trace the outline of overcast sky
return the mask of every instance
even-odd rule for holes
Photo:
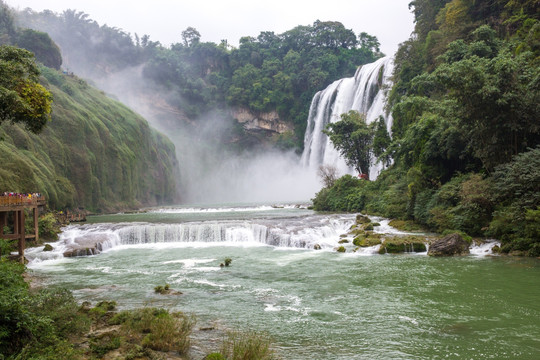
[[[88,14],[101,25],[106,24],[140,36],[146,34],[150,35],[151,40],[158,41],[167,46],[176,42],[181,42],[181,32],[189,26],[196,28],[203,35],[201,40],[217,43],[226,38],[231,45],[237,46],[241,36],[256,36],[262,31],[272,31],[279,34],[291,29],[298,25],[309,25],[318,19],[322,21],[339,21],[357,34],[364,31],[377,37],[381,44],[381,50],[388,55],[393,54],[397,49],[398,44],[408,39],[413,29],[413,17],[408,8],[409,0],[275,0],[269,1],[237,0],[53,0],[3,0],[10,6],[21,10],[27,7],[40,11],[48,9],[58,13],[66,9],[75,9]]]

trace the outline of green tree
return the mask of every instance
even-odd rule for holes
[[[12,13],[7,5],[1,0],[0,1],[0,45],[10,44],[12,39],[16,36],[16,30]]]
[[[389,147],[391,143],[391,139],[386,127],[385,119],[381,116],[375,123],[374,126],[373,149],[373,153],[385,166],[389,166],[391,157],[386,152]]]
[[[200,41],[201,35],[196,29],[192,27],[189,27],[185,29],[187,30],[182,31],[182,37],[184,45],[184,46],[189,47],[196,44]]]
[[[373,129],[367,125],[364,116],[357,111],[352,110],[347,113],[341,115],[341,120],[337,122],[328,124],[323,132],[329,137],[334,146],[344,158],[347,164],[352,167],[360,173],[369,174],[371,161],[373,137]]]
[[[369,35],[369,34],[365,32],[361,32],[359,36],[359,40],[360,48],[377,54],[380,53],[380,43],[377,38],[376,36]]]
[[[476,40],[467,45],[461,43],[456,46],[451,46],[445,57],[449,61],[440,65],[433,73],[434,80],[446,90],[444,97],[457,103],[455,115],[459,122],[459,126],[474,156],[481,160],[485,169],[491,171],[499,164],[510,161],[512,157],[537,144],[540,140],[540,129],[537,122],[540,117],[540,68],[530,61],[530,52],[514,56],[507,47],[501,47],[493,30],[486,26],[482,26],[472,33]],[[462,54],[456,56],[456,47]]]
[[[62,63],[62,59],[59,48],[52,40],[48,34],[30,29],[24,29],[18,33],[17,40],[17,45],[34,53],[36,60],[42,63],[46,66],[59,70]]]
[[[50,118],[52,96],[49,91],[39,84],[39,70],[35,63],[33,55],[29,51],[9,46],[0,46],[0,123],[7,121],[23,123],[27,129],[35,133],[39,133]]]

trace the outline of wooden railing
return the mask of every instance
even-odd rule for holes
[[[0,207],[4,206],[14,206],[35,205],[43,205],[47,202],[43,196],[34,196],[14,195],[12,196],[0,196]]]

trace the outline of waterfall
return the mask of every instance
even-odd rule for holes
[[[295,219],[285,219],[249,221],[219,221],[176,223],[171,224],[161,223],[112,223],[73,225],[64,228],[59,241],[51,244],[55,251],[46,252],[40,247],[28,249],[26,255],[31,262],[60,259],[68,257],[94,255],[122,245],[175,244],[183,243],[187,246],[197,247],[214,246],[243,246],[264,245],[285,248],[297,248],[312,249],[316,246],[321,248],[331,249],[337,245],[340,235],[346,233],[355,220],[353,215],[342,216],[312,216]]]
[[[340,174],[348,173],[354,174],[354,169],[350,168],[331,143],[329,139],[322,131],[328,123],[340,121],[340,115],[354,109],[364,115],[368,124],[383,116],[389,134],[392,126],[392,116],[386,113],[385,108],[388,92],[391,82],[390,78],[393,71],[393,59],[389,57],[384,57],[373,63],[361,66],[356,72],[354,77],[337,80],[326,88],[315,95],[311,104],[304,141],[304,150],[301,161],[304,166],[316,169],[322,164],[335,166]],[[370,172],[370,179],[375,179],[383,168],[382,164],[373,162]]]

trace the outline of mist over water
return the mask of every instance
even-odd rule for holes
[[[301,166],[300,156],[293,151],[285,152],[274,149],[239,150],[234,151],[224,144],[237,125],[232,121],[227,111],[208,113],[192,121],[168,105],[166,100],[172,95],[150,88],[142,76],[142,66],[122,70],[108,77],[95,80],[98,86],[106,92],[114,96],[147,119],[151,125],[169,137],[175,146],[180,170],[177,185],[179,192],[179,199],[183,203],[264,202],[305,202],[310,200],[321,187],[315,169]]]

